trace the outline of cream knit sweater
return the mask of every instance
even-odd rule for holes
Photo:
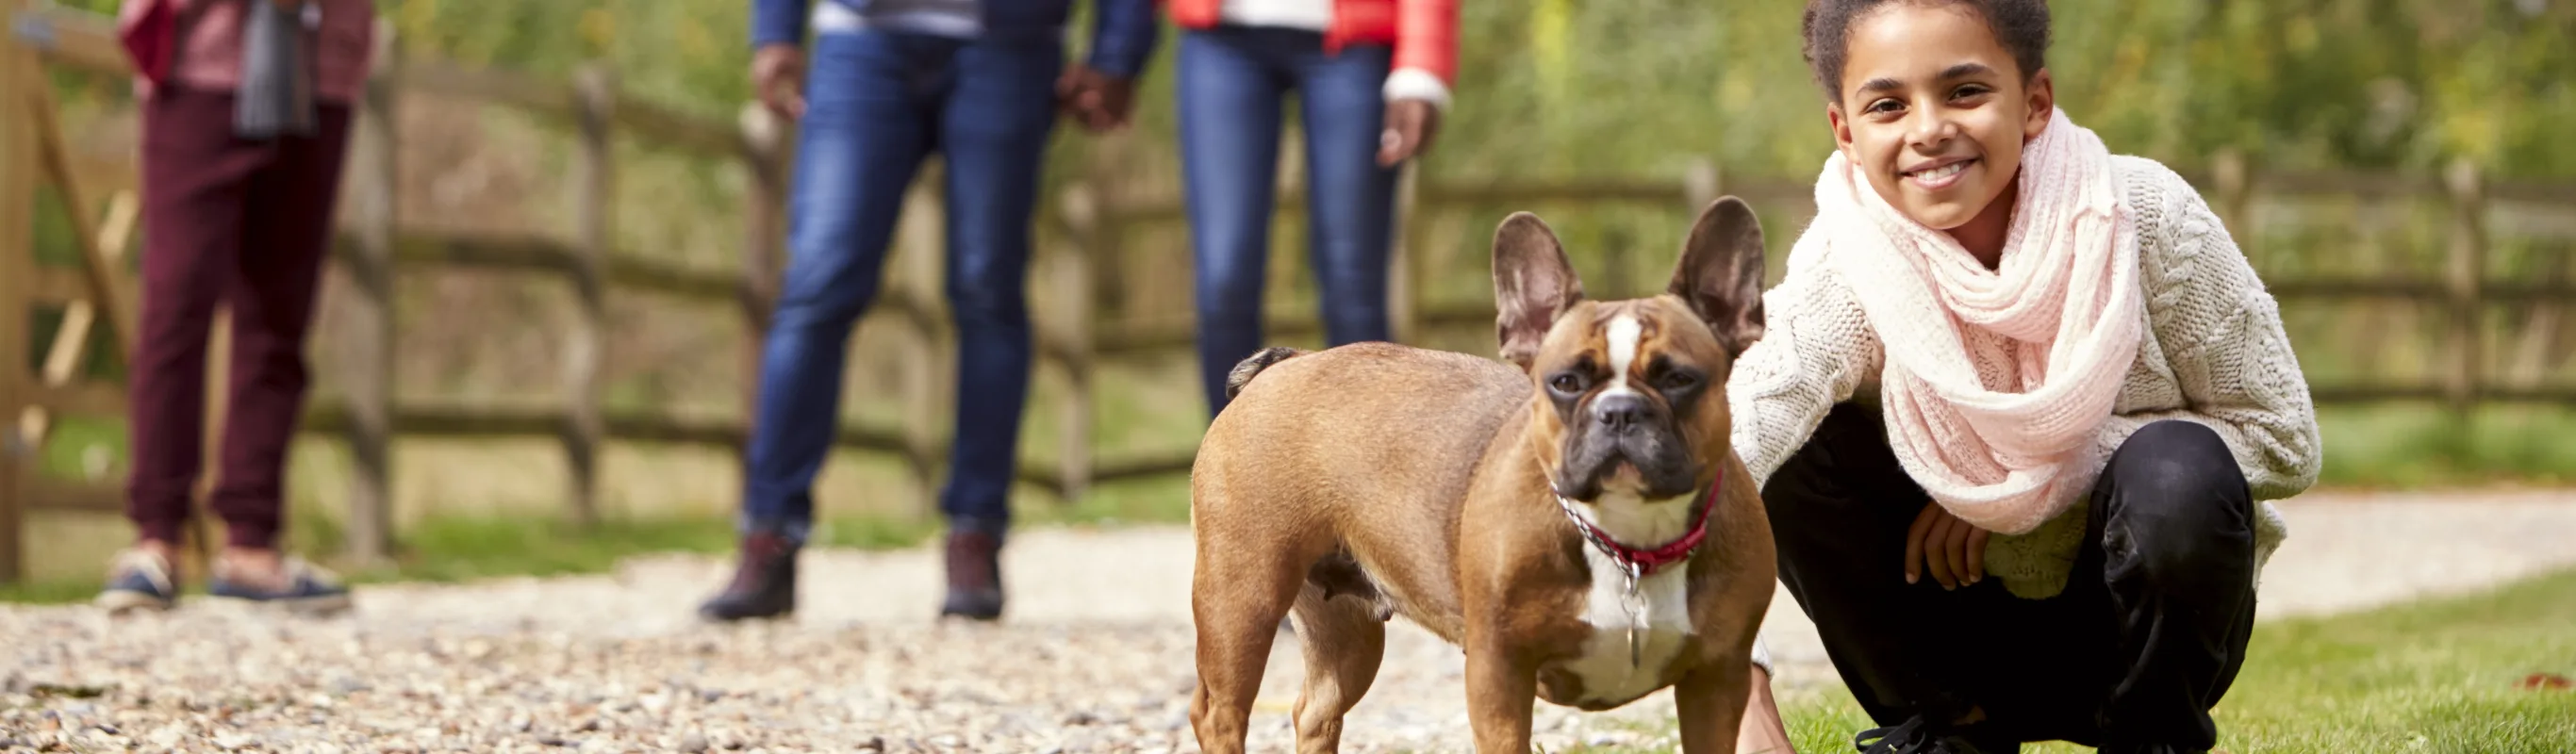
[[[2157,420],[2180,419],[2208,426],[2225,439],[2257,502],[2291,497],[2313,484],[2321,463],[2320,438],[2307,385],[2281,326],[2275,301],[2199,194],[2176,173],[2145,157],[2114,156],[2126,207],[2135,213],[2139,236],[2140,284],[2145,288],[2144,335],[2108,420],[2099,431],[2097,458],[2106,459],[2134,430]],[[1803,258],[1793,250],[1783,282],[1764,294],[1766,334],[1738,360],[1728,383],[1735,449],[1760,486],[1806,441],[1833,404],[1847,400],[1873,401],[1884,363],[1881,343],[1868,326],[1856,289],[1823,258]],[[2018,597],[2045,598],[2063,590],[2084,533],[2087,503],[2081,490],[2069,509],[2025,534],[1990,536],[1985,569]],[[2286,525],[2272,504],[2261,502],[2255,532],[2258,570],[2286,536]]]

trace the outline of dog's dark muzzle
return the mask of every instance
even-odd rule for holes
[[[1552,481],[1559,495],[1581,502],[1593,502],[1626,471],[1623,467],[1633,467],[1640,495],[1648,499],[1660,499],[1693,493],[1700,466],[1667,412],[1643,396],[1634,393],[1596,396],[1580,414],[1585,420],[1576,423],[1567,437],[1561,464]]]

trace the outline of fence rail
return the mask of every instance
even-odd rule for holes
[[[780,273],[787,126],[750,107],[731,120],[688,113],[625,95],[612,70],[592,67],[561,81],[385,55],[361,104],[347,180],[351,190],[334,253],[352,292],[338,399],[307,410],[305,431],[341,437],[355,463],[347,517],[350,555],[363,562],[385,558],[393,543],[390,449],[396,437],[554,437],[568,459],[567,503],[578,520],[596,518],[598,452],[611,441],[742,448],[745,419],[606,409],[601,398],[606,296],[640,294],[733,306],[742,323],[744,375],[753,374]],[[134,337],[135,289],[121,258],[136,229],[132,162],[69,153],[42,73],[49,68],[123,78],[129,67],[105,17],[3,0],[15,13],[1,53],[0,172],[0,357],[28,353],[31,303],[65,306],[52,348],[35,370],[0,364],[0,580],[18,577],[23,512],[37,509],[113,512],[122,508],[119,489],[44,477],[31,465],[59,415],[116,415],[126,410],[122,386],[79,381],[76,368],[95,328],[122,351]],[[2282,300],[2392,299],[2440,305],[2449,315],[2450,368],[2436,384],[2317,385],[2319,402],[2442,401],[2458,408],[2485,401],[2576,403],[2576,387],[2492,384],[2479,366],[2478,319],[2485,306],[2566,307],[2576,296],[2571,282],[2482,280],[2489,201],[2576,205],[2576,182],[2487,181],[2465,166],[2435,177],[2354,173],[2253,173],[2237,156],[2219,155],[2205,171],[2186,171],[2242,239],[2254,196],[2443,196],[2456,208],[2443,279],[2319,278],[2270,281]],[[1034,261],[1061,307],[1039,318],[1038,355],[1069,387],[1055,461],[1023,464],[1018,480],[1074,500],[1095,484],[1186,473],[1189,451],[1105,459],[1092,456],[1094,374],[1103,363],[1192,346],[1188,320],[1109,321],[1096,307],[1116,258],[1135,230],[1184,219],[1179,198],[1131,195],[1112,142],[1078,180],[1050,201],[1043,214],[1056,237]],[[395,401],[393,360],[400,340],[391,300],[397,277],[426,269],[474,269],[564,280],[579,305],[566,324],[560,404],[541,408]],[[501,105],[569,124],[578,141],[576,227],[568,236],[466,232],[425,227],[396,216],[396,114],[406,101],[428,95]],[[1491,327],[1491,301],[1426,302],[1419,258],[1427,217],[1485,207],[1561,204],[1695,208],[1722,194],[1742,195],[1767,210],[1808,210],[1809,186],[1795,179],[1728,177],[1706,162],[1676,180],[1403,180],[1391,308],[1398,339],[1416,340],[1424,331]],[[740,269],[712,270],[656,261],[612,244],[613,137],[730,163],[748,180]],[[910,411],[900,426],[844,425],[839,446],[902,458],[925,491],[942,463],[948,327],[939,303],[936,237],[907,231],[900,269],[869,316],[894,319],[910,342],[901,394]],[[36,266],[30,245],[38,185],[54,185],[79,232],[79,268]],[[1274,337],[1305,337],[1321,330],[1313,317],[1272,316]],[[1282,192],[1282,211],[1301,210],[1301,192]],[[936,204],[916,187],[916,208]]]

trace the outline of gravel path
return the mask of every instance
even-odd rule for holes
[[[1193,751],[1184,712],[1193,677],[1187,607],[1189,548],[1186,528],[1026,531],[1006,554],[1013,613],[1001,626],[933,622],[938,576],[931,552],[808,554],[802,613],[793,621],[737,626],[698,625],[688,608],[725,576],[719,560],[676,556],[635,559],[613,575],[452,585],[388,585],[362,590],[352,616],[314,622],[198,599],[167,615],[112,619],[86,607],[0,607],[0,750],[531,751]],[[2576,562],[2576,491],[2461,495],[2318,495],[2282,506],[2294,532],[2265,575],[2265,617],[2356,608],[2414,596],[2468,589]],[[1377,685],[1353,714],[1344,744],[1355,751],[1466,748],[1460,657],[1455,649],[1399,622]],[[1585,716],[1542,704],[1538,720],[1545,746],[1661,740],[1668,699],[1661,693],[1617,712]],[[1785,698],[1812,694],[1835,683],[1806,621],[1782,594],[1769,620]],[[1281,638],[1255,720],[1256,750],[1285,750],[1300,663],[1292,639]]]

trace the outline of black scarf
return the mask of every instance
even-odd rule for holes
[[[262,140],[281,136],[308,136],[314,134],[316,117],[313,73],[306,64],[306,13],[320,10],[309,0],[292,8],[282,7],[278,0],[248,0],[242,27],[242,54],[234,123],[237,137]]]

